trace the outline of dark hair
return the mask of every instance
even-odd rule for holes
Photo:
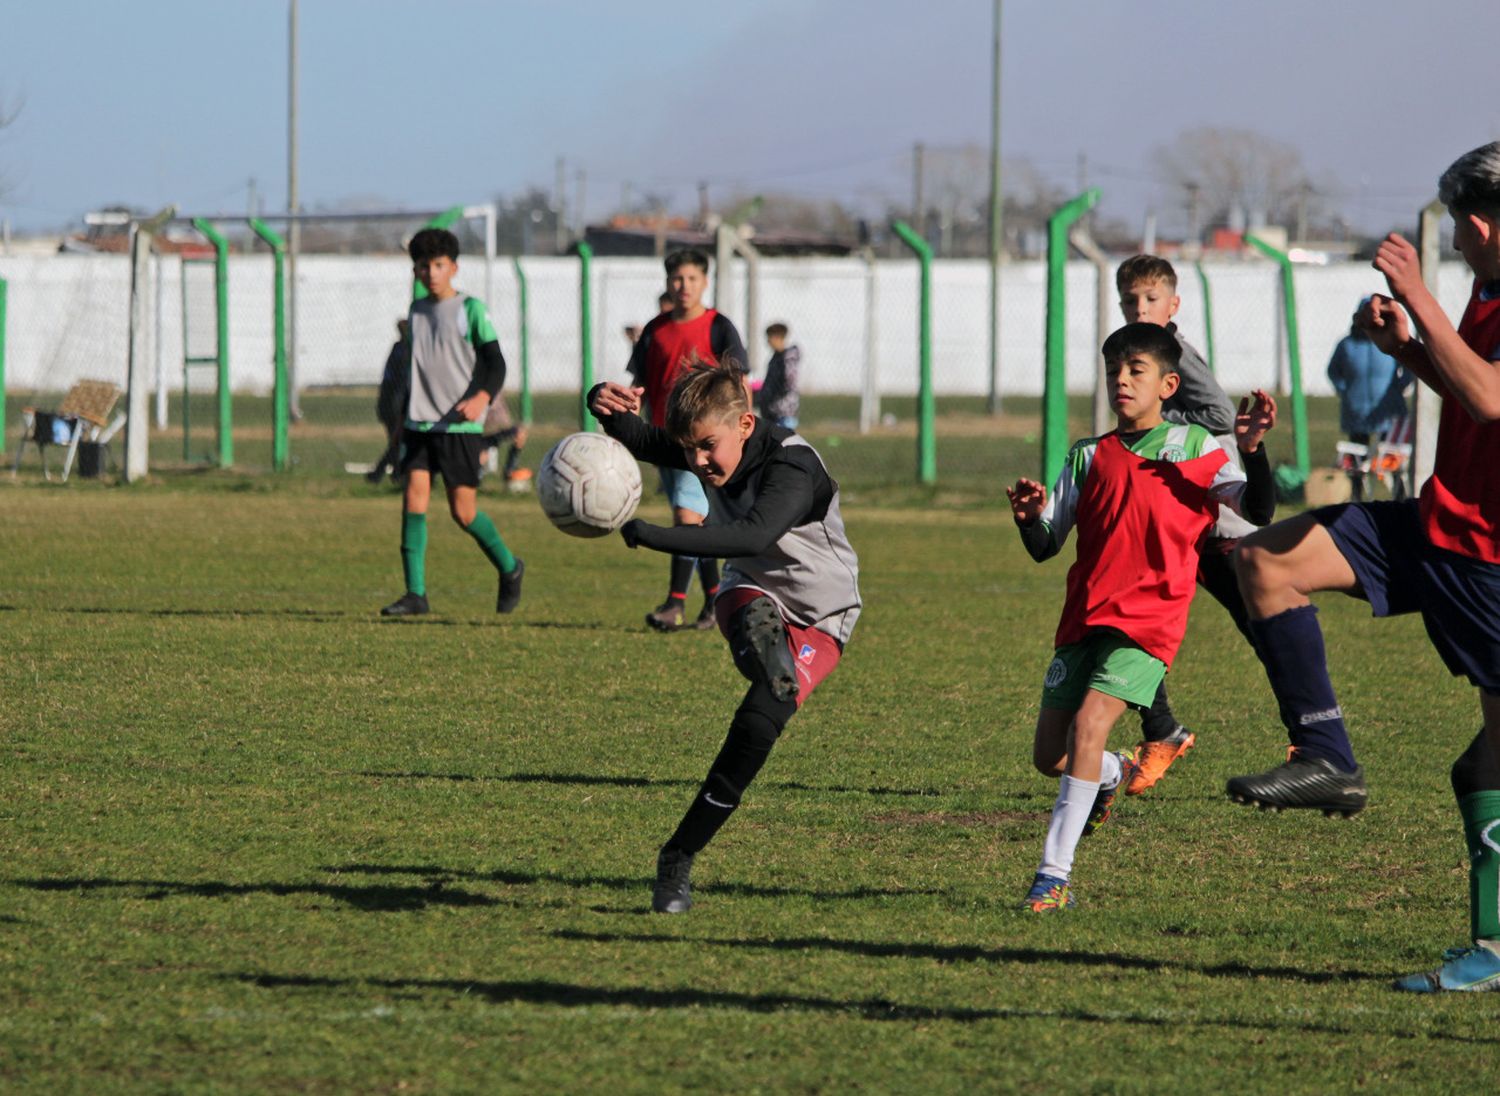
[[[456,261],[460,252],[459,240],[451,231],[439,228],[424,228],[413,236],[408,246],[408,252],[413,262],[429,261],[439,257],[446,257]]]
[[[766,329],[765,334],[769,337],[786,337],[789,332],[788,326],[784,323],[777,322],[769,325]]]
[[[671,304],[675,304],[675,298],[671,292],[663,291],[658,298],[658,305]]]
[[[732,360],[721,364],[698,358],[695,352],[690,352],[686,369],[671,391],[665,418],[665,430],[679,444],[687,441],[695,424],[705,419],[721,420],[750,411],[742,372]]]
[[[664,262],[666,272],[669,276],[675,273],[681,266],[688,265],[698,266],[706,275],[710,269],[710,261],[706,253],[699,249],[690,247],[676,250],[667,255]]]
[[[1485,214],[1491,216],[1500,216],[1500,142],[1493,142],[1470,151],[1453,163],[1441,176],[1438,187],[1439,198],[1451,211],[1461,214]]]
[[[1163,374],[1178,373],[1181,356],[1181,347],[1174,334],[1163,327],[1155,324],[1138,322],[1125,325],[1112,333],[1103,343],[1102,354],[1107,364],[1119,362],[1138,354],[1148,356],[1158,364]]]
[[[1170,262],[1157,256],[1145,254],[1138,254],[1122,262],[1116,272],[1116,285],[1118,291],[1123,292],[1131,286],[1140,282],[1165,282],[1175,292],[1177,284],[1177,276]]]

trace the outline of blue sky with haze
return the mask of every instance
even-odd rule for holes
[[[534,2],[300,0],[301,192],[305,206],[331,208],[350,201],[440,207],[552,183],[556,156],[587,170],[590,216],[608,213],[627,183],[691,209],[699,179],[711,181],[711,194],[772,190],[865,203],[910,196],[910,146],[988,143],[990,0],[709,0],[686,8],[601,0]],[[1500,134],[1500,98],[1477,81],[1491,67],[1495,0],[1265,0],[1236,4],[1181,0],[1007,0],[1005,30],[1003,151],[1070,187],[1083,151],[1107,215],[1136,219],[1151,205],[1174,217],[1181,198],[1156,179],[1155,151],[1188,127],[1250,128],[1297,147],[1314,178],[1343,186],[1346,210],[1371,229],[1409,221],[1453,157]],[[136,3],[0,0],[0,101],[23,103],[14,124],[0,133],[0,215],[21,230],[63,225],[106,203],[241,211],[253,175],[269,208],[282,208],[286,193],[286,0],[142,0]]]

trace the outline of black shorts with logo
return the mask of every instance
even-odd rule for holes
[[[399,472],[403,474],[416,469],[441,476],[449,487],[478,487],[484,440],[479,433],[424,432],[408,429],[403,431]]]

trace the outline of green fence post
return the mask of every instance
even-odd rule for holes
[[[579,430],[589,432],[596,430],[597,426],[587,407],[587,396],[594,383],[593,374],[592,310],[591,305],[591,271],[593,251],[590,245],[583,241],[578,241],[574,248],[580,260],[580,319],[581,371],[579,405]]]
[[[454,206],[428,221],[423,227],[429,228],[448,229],[464,216],[464,206]],[[428,294],[424,286],[414,278],[413,283],[413,300],[425,298]],[[487,307],[492,303],[485,301]]]
[[[273,319],[274,341],[272,411],[273,438],[272,453],[273,469],[284,472],[289,466],[289,411],[286,350],[285,276],[284,268],[286,244],[282,238],[259,219],[248,218],[249,227],[272,249],[273,265]]]
[[[917,477],[921,484],[930,485],[936,483],[935,410],[931,354],[931,269],[933,254],[927,242],[904,221],[891,221],[892,230],[918,258],[920,270],[918,350],[919,360]]]
[[[1211,372],[1215,372],[1214,331],[1211,288],[1201,260],[1195,262],[1195,268],[1199,281],[1202,295],[1205,332],[1205,350],[1207,363]]]
[[[1050,487],[1062,469],[1070,443],[1067,421],[1066,362],[1066,264],[1069,252],[1069,228],[1098,202],[1102,192],[1097,188],[1091,188],[1060,207],[1048,220],[1048,265],[1045,348],[1046,354],[1042,432],[1042,482]]]
[[[211,242],[215,250],[215,289],[216,293],[217,349],[216,357],[218,378],[217,411],[218,462],[221,468],[233,465],[232,396],[230,384],[228,324],[228,247],[227,240],[207,221],[201,218],[193,218],[192,225]]]
[[[513,262],[518,285],[519,353],[521,374],[519,403],[521,421],[528,424],[532,421],[533,413],[532,396],[530,384],[529,351],[529,322],[527,288],[527,280],[519,257],[514,257]]]
[[[8,283],[4,278],[0,278],[0,454],[5,453],[6,405],[5,358],[6,342],[7,297]]]
[[[1280,265],[1281,285],[1290,377],[1292,423],[1295,459],[1294,465],[1300,483],[1305,483],[1310,473],[1310,460],[1307,413],[1302,381],[1299,334],[1292,263],[1287,254],[1249,233],[1244,236],[1245,242]]]

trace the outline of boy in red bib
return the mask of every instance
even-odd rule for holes
[[[1068,573],[1066,599],[1056,635],[1056,652],[1046,674],[1033,751],[1033,763],[1045,775],[1061,778],[1040,865],[1024,904],[1035,912],[1057,911],[1074,903],[1069,880],[1078,840],[1106,820],[1118,787],[1132,775],[1134,756],[1104,750],[1109,732],[1125,709],[1149,707],[1181,642],[1196,581],[1200,545],[1224,504],[1237,512],[1261,504],[1275,489],[1261,440],[1275,422],[1275,402],[1260,390],[1242,403],[1233,430],[1246,467],[1241,471],[1204,426],[1164,422],[1161,406],[1178,388],[1180,347],[1170,331],[1150,323],[1132,323],[1113,333],[1102,347],[1117,430],[1075,444],[1050,498],[1041,484],[1022,478],[1007,493],[1025,546],[1038,562],[1058,553],[1071,527],[1078,528],[1077,560]]]

